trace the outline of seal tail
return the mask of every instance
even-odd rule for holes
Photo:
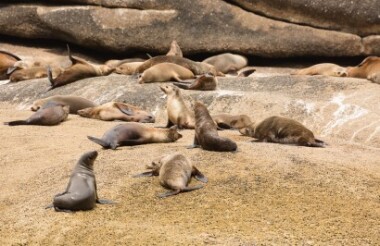
[[[256,71],[256,69],[252,68],[253,69],[248,69],[244,71],[243,71],[237,75],[239,76],[237,77],[247,77]]]
[[[189,89],[189,86],[183,83],[175,82],[172,84],[182,89]]]
[[[88,139],[100,145],[104,148],[110,148],[110,145],[101,139],[96,138],[91,136],[87,136]]]
[[[4,122],[4,125],[14,126],[21,125],[28,125],[28,122],[24,120],[16,120],[18,121]]]

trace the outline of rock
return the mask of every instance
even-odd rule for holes
[[[80,5],[48,6],[41,4],[15,4],[3,6],[0,10],[0,33],[5,35],[32,38],[56,39],[96,49],[104,49],[116,52],[129,52],[136,51],[166,53],[172,40],[176,39],[185,55],[204,52],[221,53],[226,51],[265,57],[318,56],[343,56],[380,55],[378,49],[373,47],[376,43],[368,42],[365,49],[360,36],[348,33],[326,30],[284,22],[260,16],[220,0],[202,0],[170,2],[160,0],[142,1],[84,1],[77,0],[72,2],[83,4],[92,4],[87,6]],[[113,8],[100,7],[96,5],[108,6]]]

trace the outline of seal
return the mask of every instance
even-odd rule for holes
[[[167,54],[165,55],[168,56],[174,56],[183,57],[183,55],[182,51],[180,47],[176,41],[177,40],[173,40],[171,43],[170,48]]]
[[[268,142],[286,144],[290,144],[311,147],[325,147],[325,142],[315,138],[313,132],[308,129],[303,125],[295,120],[283,117],[276,116],[272,116],[263,120],[259,123],[253,123],[246,127],[240,129],[239,132],[244,135],[252,137],[256,139],[261,142]]]
[[[9,68],[13,67],[16,62],[21,60],[19,57],[11,53],[6,51],[0,50],[0,80],[2,80],[7,79],[9,74],[7,72]]]
[[[124,63],[116,67],[114,72],[118,74],[128,75],[132,75],[135,74],[136,69],[144,62],[127,62],[129,63]]]
[[[216,70],[215,67],[209,64],[201,62],[195,62],[189,59],[183,57],[173,56],[158,56],[151,58],[146,61],[137,68],[136,73],[142,73],[149,68],[160,63],[173,63],[184,67],[188,69],[193,72],[194,75],[201,75],[207,73],[211,73],[214,75],[218,75]]]
[[[144,71],[140,77],[139,77],[138,81],[141,85],[142,83],[157,82],[165,82],[173,80],[177,81],[181,81],[184,79],[189,79],[194,78],[194,74],[188,69],[182,66],[173,63],[169,63],[163,62],[165,63],[160,63],[153,66]]]
[[[217,55],[216,55],[203,60],[204,63],[207,63],[213,65],[216,69],[216,70],[226,74],[226,73],[235,72],[244,67],[247,66],[248,62],[247,58],[241,55],[234,54],[230,53],[225,53]]]
[[[200,147],[205,150],[216,151],[234,151],[238,148],[235,142],[227,138],[222,137],[218,136],[217,127],[214,121],[211,117],[205,105],[201,102],[197,101],[194,106],[195,118],[196,122],[195,127],[195,132],[194,143],[190,148]]]
[[[47,73],[46,68],[42,67],[29,67],[31,68],[19,69],[17,70],[12,73],[11,74],[9,78],[10,80],[10,82],[16,82],[33,79],[44,78],[48,76]],[[60,74],[61,70],[60,68],[56,68],[52,70],[53,76],[58,76],[56,75]]]
[[[321,75],[337,77],[346,77],[347,73],[346,68],[340,66],[332,63],[320,63],[322,64],[318,64],[302,69],[298,70],[290,74],[293,75]]]
[[[48,126],[57,125],[68,117],[69,111],[69,106],[65,106],[56,104],[55,103],[51,103],[40,109],[32,115],[26,120],[20,120],[8,122],[3,123],[6,125],[12,126],[23,125],[35,125]]]
[[[160,194],[159,193],[158,197],[163,198],[170,196],[179,194],[181,192],[186,192],[196,190],[204,187],[202,185],[198,185],[191,187],[188,186],[192,176],[198,180],[204,183],[208,183],[208,179],[183,155],[178,153],[168,155],[163,156],[152,162],[152,164],[147,166],[148,169],[152,169],[152,171],[145,172],[133,177],[150,176],[159,176],[159,180],[161,185],[166,188],[172,190],[166,193]]]
[[[137,107],[133,105],[119,102],[108,102],[110,103],[103,104],[99,106],[91,107],[78,110],[78,114],[83,117],[91,118],[96,119],[107,121],[119,120],[126,121],[138,122],[143,123],[155,123],[155,118],[152,114]]]
[[[174,125],[177,125],[179,129],[185,128],[188,129],[194,129],[195,125],[195,121],[194,114],[186,105],[183,99],[179,88],[171,85],[163,85],[159,87],[167,96],[167,104],[168,121],[166,127],[170,127]]]
[[[244,114],[237,115],[225,114],[219,114],[215,115],[212,115],[212,118],[219,128],[224,129],[240,129],[248,126],[252,123],[250,117]]]
[[[216,77],[210,73],[208,73],[200,76],[192,82],[180,82],[174,83],[172,84],[182,89],[189,90],[204,90],[202,91],[216,90],[218,83],[218,81]]]
[[[100,200],[98,195],[96,181],[94,173],[93,168],[94,163],[98,155],[98,151],[90,151],[82,155],[74,168],[71,175],[65,192],[56,195],[53,200],[53,204],[46,207],[47,208],[54,207],[55,211],[60,212],[70,212],[84,210],[91,210],[95,207],[96,203],[101,204],[111,204],[114,202],[107,200]]]
[[[126,63],[143,62],[145,61],[145,59],[139,58],[126,58],[128,59],[118,60],[114,59],[106,61],[104,65],[106,65],[112,68],[115,68],[122,65]]]
[[[53,78],[52,71],[50,66],[48,66],[47,71],[48,77],[51,84],[51,88],[49,90],[80,80],[86,78],[94,77],[99,76],[105,76],[111,74],[115,68],[112,68],[107,65],[96,65],[89,62],[81,58],[72,56],[68,46],[68,54],[69,58],[73,65],[63,70],[56,78]]]
[[[141,124],[133,122],[127,122],[129,123],[120,124],[106,131],[102,138],[100,139],[90,136],[88,136],[88,139],[100,145],[106,149],[110,148],[114,150],[120,146],[129,146],[152,143],[165,143],[174,142],[183,136],[177,132],[177,126],[174,126],[169,129],[164,129],[156,128],[145,126]]]
[[[48,104],[53,102],[54,103],[62,105],[66,105],[69,106],[70,110],[69,114],[77,114],[77,111],[85,108],[98,106],[95,103],[85,98],[77,96],[63,95],[57,95],[53,96],[41,99],[35,100],[32,105],[31,108],[32,111],[36,111]]]
[[[374,56],[370,56],[366,58],[360,63],[360,64],[354,67],[347,67],[347,72],[349,77],[364,78],[369,79],[368,77],[375,73],[379,73],[380,71],[380,57]]]

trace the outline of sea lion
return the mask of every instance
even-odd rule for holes
[[[144,144],[151,143],[163,143],[174,142],[183,136],[177,132],[177,126],[174,126],[169,129],[164,129],[156,128],[145,126],[141,124],[133,122],[127,122],[129,123],[120,124],[106,131],[101,139],[89,136],[88,135],[88,139],[100,145],[106,149],[110,148],[114,150],[120,146],[128,146]]]
[[[95,103],[85,98],[77,96],[61,95],[56,95],[54,96],[53,96],[41,99],[35,100],[32,105],[31,108],[32,111],[36,111],[38,110],[45,105],[51,102],[55,102],[57,104],[65,105],[69,106],[70,110],[69,114],[77,114],[77,111],[85,108],[98,106]]]
[[[177,40],[173,40],[171,43],[170,49],[166,55],[167,56],[174,56],[183,57],[183,55],[182,51],[180,47],[176,41]]]
[[[222,54],[216,55],[203,60],[204,63],[207,63],[213,65],[216,69],[216,70],[221,72],[225,74],[231,72],[235,72],[244,67],[247,66],[248,62],[247,58],[243,56],[235,54],[229,53],[224,53]]]
[[[184,79],[189,79],[194,78],[194,74],[188,69],[182,66],[172,63],[159,63],[145,70],[139,78],[138,81],[141,85],[142,83],[157,82],[165,82],[173,80],[177,81],[181,81]]]
[[[136,69],[144,62],[127,62],[129,63],[124,63],[116,67],[114,72],[118,74],[131,75],[135,74]]]
[[[184,128],[189,129],[194,129],[195,125],[195,121],[194,114],[186,105],[183,99],[179,88],[171,85],[163,85],[159,87],[167,96],[167,104],[168,121],[166,127],[170,127],[176,124],[180,129]]]
[[[68,117],[69,111],[69,106],[52,103],[53,104],[47,105],[47,106],[40,109],[32,115],[26,120],[20,120],[8,122],[3,123],[6,125],[12,126],[23,125],[36,125],[49,126],[56,125],[63,121]]]
[[[240,129],[248,126],[252,123],[250,117],[244,114],[239,115],[223,114],[220,114],[216,115],[212,115],[212,118],[219,128],[226,129]]]
[[[190,148],[200,147],[203,149],[213,151],[234,151],[238,148],[235,142],[227,138],[221,137],[218,134],[217,130],[217,126],[214,121],[211,117],[205,105],[198,101],[195,104],[194,108],[196,124],[195,125],[195,135],[193,144]]]
[[[0,80],[2,80],[7,79],[9,74],[7,72],[9,68],[13,67],[13,66],[16,62],[21,60],[19,57],[9,52],[0,50]]]
[[[147,166],[148,169],[152,169],[152,171],[145,172],[133,177],[152,176],[159,176],[159,180],[161,185],[166,188],[172,190],[166,193],[160,194],[159,193],[158,197],[163,198],[170,196],[179,194],[180,192],[184,192],[191,191],[202,188],[204,187],[202,185],[198,185],[191,187],[187,187],[190,181],[192,176],[193,176],[198,180],[202,182],[207,183],[208,180],[184,155],[177,153],[169,155],[163,156],[152,162],[152,164]]]
[[[95,207],[96,203],[101,204],[110,204],[114,202],[106,200],[100,200],[97,192],[97,188],[96,181],[93,169],[94,161],[98,155],[98,151],[90,151],[82,155],[76,165],[71,175],[65,192],[56,195],[53,200],[53,204],[46,207],[47,208],[54,207],[55,211],[60,212],[69,212],[83,210],[90,210]]]
[[[17,70],[12,73],[11,74],[9,78],[10,80],[10,82],[16,82],[33,79],[44,78],[48,76],[47,73],[46,68],[44,67],[39,66],[37,67],[33,67],[21,69]],[[61,71],[61,69],[57,68],[56,68],[52,70],[53,76],[57,76]]]
[[[300,123],[294,120],[288,118],[276,116],[272,116],[256,124],[254,123],[246,127],[240,129],[239,132],[244,135],[252,137],[256,139],[261,142],[269,142],[285,144],[291,144],[310,147],[324,147],[326,144],[322,141],[315,138],[313,132],[308,129]]]
[[[347,67],[347,72],[349,77],[364,78],[369,79],[368,77],[375,73],[379,73],[380,71],[380,57],[374,56],[370,56],[366,58],[357,66],[355,67]]]
[[[209,73],[202,75],[197,78],[192,82],[182,82],[172,83],[176,86],[183,89],[190,90],[201,90],[205,91],[212,90],[216,90],[217,84],[218,86],[218,81],[216,77],[213,75]]]
[[[114,69],[107,65],[96,65],[89,62],[81,58],[72,56],[68,46],[68,55],[73,65],[63,70],[56,78],[53,78],[52,72],[50,66],[48,66],[47,71],[48,77],[51,84],[50,90],[82,79],[99,76],[104,76],[108,75],[112,73]]]
[[[367,79],[374,83],[380,84],[380,72],[376,72],[378,73],[373,73],[367,77]]]
[[[291,73],[291,75],[321,75],[337,77],[345,77],[347,76],[347,72],[346,68],[340,66],[332,63],[320,63],[322,64],[318,64],[302,69],[300,69],[296,71]]]
[[[136,73],[142,73],[149,68],[160,63],[173,63],[184,67],[188,69],[193,72],[194,75],[200,75],[211,72],[214,75],[218,75],[216,70],[215,67],[209,64],[201,62],[196,62],[189,59],[183,57],[173,56],[157,56],[147,60],[136,69]]]
[[[96,119],[107,121],[119,120],[126,121],[130,121],[144,123],[155,123],[155,118],[152,114],[145,111],[133,105],[128,104],[119,102],[108,102],[110,103],[103,104],[99,106],[91,107],[78,110],[78,114],[83,117],[91,118]]]

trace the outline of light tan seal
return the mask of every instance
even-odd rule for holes
[[[71,115],[72,114],[77,114],[77,111],[85,108],[98,106],[95,103],[85,98],[77,96],[63,95],[57,95],[53,96],[41,99],[35,100],[32,105],[31,108],[32,111],[36,111],[43,107],[47,104],[53,102],[57,104],[65,105],[69,106]]]
[[[290,144],[311,147],[324,147],[326,144],[322,141],[315,138],[313,132],[308,129],[300,123],[294,120],[288,118],[276,116],[272,116],[258,123],[257,124],[253,123],[247,127],[242,128],[238,131],[244,135],[249,136],[255,138],[261,142],[269,142],[285,144]]]
[[[349,77],[364,78],[369,79],[369,76],[376,73],[380,73],[380,57],[374,56],[370,56],[366,58],[357,66],[353,67],[347,67],[347,72]]]
[[[19,57],[11,53],[6,51],[0,50],[0,80],[3,80],[8,78],[10,73],[8,73],[8,69],[13,67],[16,62],[21,60]]]
[[[193,111],[189,109],[183,99],[179,88],[171,85],[163,85],[159,87],[167,96],[167,104],[168,122],[166,127],[170,127],[176,124],[180,129],[184,128],[189,129],[194,129],[195,125],[195,120]]]
[[[207,63],[213,65],[216,69],[216,70],[221,72],[225,74],[232,72],[236,72],[240,69],[246,66],[247,66],[248,62],[247,58],[241,55],[234,54],[230,53],[225,53],[217,55],[216,55],[203,60],[204,63]]]
[[[332,63],[320,63],[322,64],[318,64],[302,69],[298,70],[290,74],[295,75],[321,75],[337,77],[346,77],[347,73],[346,68],[340,66]]]
[[[235,142],[227,138],[219,136],[217,130],[217,126],[214,121],[211,117],[205,105],[201,102],[197,101],[194,106],[195,117],[196,121],[194,142],[192,146],[188,147],[191,148],[200,147],[205,150],[216,151],[233,151],[237,150],[237,146]]]
[[[91,118],[96,119],[107,121],[119,120],[126,121],[138,122],[143,123],[155,123],[155,118],[152,114],[137,107],[133,105],[119,102],[110,102],[98,106],[86,108],[78,110],[78,114],[83,117]]]
[[[156,65],[155,65],[144,71],[140,77],[139,77],[138,81],[141,85],[142,83],[161,82],[165,82],[174,80],[177,81],[182,81],[182,80],[194,78],[194,74],[188,69],[179,65],[172,63],[160,63]]]
[[[207,183],[208,179],[183,155],[178,153],[168,155],[163,156],[152,162],[152,164],[147,166],[148,169],[152,169],[152,171],[145,172],[135,176],[135,177],[148,176],[159,176],[159,180],[161,185],[166,188],[172,190],[168,192],[158,195],[158,197],[163,198],[170,196],[179,194],[181,192],[186,192],[196,190],[204,187],[202,185],[198,185],[190,187],[188,185],[190,181],[192,176],[193,176],[198,180],[202,182]]]
[[[92,210],[95,207],[96,203],[101,204],[109,204],[114,202],[107,200],[100,200],[98,195],[96,181],[93,169],[94,162],[98,155],[98,151],[90,151],[82,155],[76,165],[70,177],[69,182],[65,191],[56,195],[53,200],[53,204],[45,208],[49,208],[54,207],[55,211],[60,212],[67,212]]]
[[[39,67],[32,67],[28,68],[20,69],[17,70],[12,73],[11,74],[9,78],[11,83],[12,82],[16,82],[34,79],[43,78],[47,77],[48,76],[47,71],[45,67],[37,66]],[[60,68],[53,68],[52,71],[53,76],[57,76],[60,74],[61,70]]]
[[[189,90],[204,90],[202,91],[216,90],[217,86],[218,86],[218,82],[217,78],[213,75],[209,73],[202,75],[197,78],[192,82],[185,82],[181,81],[181,82],[174,83],[172,84],[182,89]]]
[[[183,57],[183,55],[182,51],[180,47],[176,41],[177,40],[174,40],[171,42],[170,49],[166,55],[167,56],[174,56]]]
[[[118,74],[128,75],[132,75],[135,74],[136,70],[143,62],[130,62],[128,63],[124,63],[116,67],[114,72]]]
[[[174,126],[168,129],[164,129],[156,128],[145,126],[141,124],[133,122],[127,122],[129,123],[120,124],[106,131],[101,139],[89,136],[88,135],[88,139],[100,145],[106,149],[110,148],[114,150],[115,149],[120,146],[128,146],[144,144],[153,143],[165,143],[174,142],[183,136],[177,132],[177,126]]]
[[[49,105],[47,105],[46,106],[40,109],[32,115],[26,120],[20,120],[8,122],[3,123],[6,125],[12,126],[23,125],[37,125],[48,126],[57,125],[68,117],[69,111],[69,106],[64,106],[53,103]]]
[[[219,128],[226,129],[240,129],[248,126],[252,124],[250,117],[244,114],[237,115],[225,114],[218,114],[216,115],[212,115],[212,118],[215,122]]]

